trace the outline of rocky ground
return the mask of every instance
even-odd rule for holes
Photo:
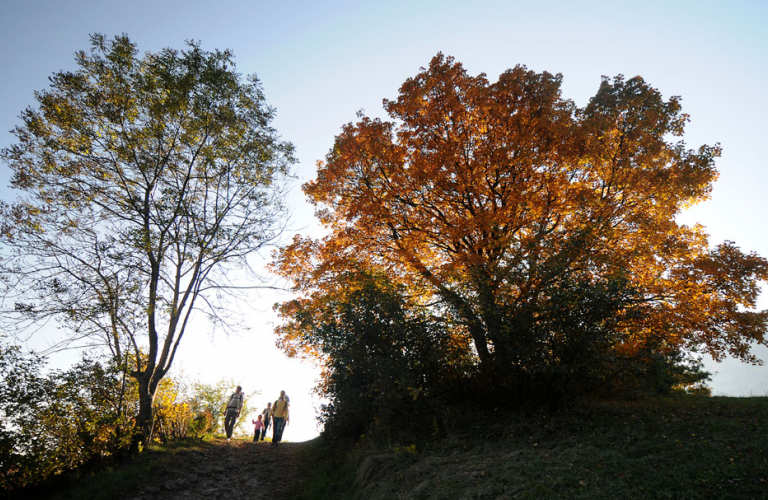
[[[237,499],[288,498],[297,480],[297,452],[302,443],[282,443],[276,448],[265,442],[257,443],[234,439],[230,442],[222,441],[202,449],[176,454],[175,458],[152,469],[136,491],[126,493],[121,498],[125,500],[192,500]]]

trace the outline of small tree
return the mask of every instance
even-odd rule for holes
[[[186,400],[183,390],[184,384],[167,376],[161,381],[157,391],[153,410],[154,416],[151,439],[160,442],[166,442],[186,437],[196,429],[193,423],[194,415],[192,411],[192,404]]]
[[[192,411],[197,416],[205,414],[210,415],[210,431],[222,428],[225,416],[227,400],[236,385],[233,380],[221,380],[215,384],[209,384],[198,382],[193,383],[190,400],[192,405]]]
[[[215,384],[196,382],[192,384],[189,399],[192,413],[199,423],[194,431],[199,434],[212,433],[223,428],[224,419],[226,414],[226,405],[237,384],[232,380],[221,380]],[[256,396],[262,394],[259,390],[244,395],[244,401],[240,417],[237,421],[235,429],[242,429],[244,425],[248,424],[247,418],[252,411],[251,403]],[[199,424],[204,422],[206,425]]]
[[[56,317],[71,333],[65,341],[106,346],[118,366],[124,366],[137,381],[139,393],[138,430],[135,444],[148,438],[151,428],[153,401],[158,385],[170,368],[193,311],[200,311],[219,324],[225,324],[217,306],[239,289],[231,270],[252,271],[247,257],[276,241],[285,226],[283,187],[293,160],[291,143],[282,142],[270,123],[275,111],[266,105],[259,81],[253,75],[243,82],[228,51],[203,51],[197,43],[189,42],[185,51],[167,49],[139,57],[136,46],[125,35],[109,40],[94,34],[90,53],[76,53],[78,71],[54,73],[50,89],[35,93],[39,105],[21,113],[22,124],[13,131],[19,143],[2,150],[1,156],[13,171],[11,185],[23,194],[15,204],[2,206],[2,240],[5,252],[2,269],[3,297],[12,306],[4,315],[21,327]]]

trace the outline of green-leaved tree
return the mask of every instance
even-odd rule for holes
[[[71,333],[66,342],[106,346],[116,362],[130,370],[139,388],[136,445],[150,435],[153,401],[158,385],[170,368],[194,310],[221,322],[220,301],[241,289],[231,271],[250,271],[249,256],[275,242],[285,227],[284,188],[294,161],[292,144],[283,141],[270,125],[275,110],[267,105],[257,77],[240,77],[230,51],[206,51],[193,41],[180,51],[168,48],[141,56],[126,35],[110,39],[94,34],[90,50],[76,53],[77,70],[57,72],[50,77],[50,88],[36,93],[37,104],[21,113],[21,124],[13,131],[18,142],[2,151],[0,155],[13,172],[11,185],[22,194],[15,203],[2,206],[2,294],[5,300],[5,318],[24,326],[55,318]]]

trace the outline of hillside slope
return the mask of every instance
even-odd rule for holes
[[[635,403],[603,403],[584,406],[554,415],[514,413],[491,409],[463,419],[454,419],[443,436],[401,435],[396,442],[382,439],[386,432],[368,439],[345,455],[332,448],[315,449],[314,469],[314,476],[306,485],[303,498],[420,499],[501,499],[524,498],[645,499],[652,498],[751,499],[768,498],[768,398],[708,398],[688,396]],[[321,463],[330,464],[323,469],[316,469]]]
[[[79,480],[75,485],[61,486],[55,494],[24,496],[58,500],[107,499],[129,500],[228,499],[385,500],[398,499],[664,499],[768,499],[768,398],[713,398],[686,396],[631,403],[591,403],[554,414],[471,407],[447,410],[427,423],[420,422],[421,433],[404,428],[375,428],[356,445],[322,438],[306,443],[284,443],[278,448],[237,440],[188,441],[154,448],[123,465]]]
[[[49,493],[37,492],[30,495],[48,500],[183,500],[242,499],[255,500],[268,498],[274,500],[291,498],[299,477],[297,455],[298,450],[308,445],[300,443],[281,443],[280,447],[272,447],[266,442],[255,444],[244,438],[227,441],[221,438],[215,438],[210,441],[189,441],[154,448],[133,459],[130,463],[83,478],[74,484],[60,487],[58,492]],[[23,498],[31,498],[28,492]]]

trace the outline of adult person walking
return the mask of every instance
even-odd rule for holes
[[[240,414],[244,401],[244,397],[241,386],[237,386],[236,392],[231,395],[228,401],[224,425],[227,438],[227,441],[230,441],[236,421]]]
[[[261,441],[265,441],[265,436],[271,424],[272,412],[272,403],[268,402],[266,408],[261,412],[262,418],[263,423],[264,421],[264,427],[261,432]]]
[[[271,446],[279,446],[285,426],[289,423],[289,407],[290,405],[289,398],[284,391],[281,391],[280,396],[275,402],[272,409],[273,436]]]

